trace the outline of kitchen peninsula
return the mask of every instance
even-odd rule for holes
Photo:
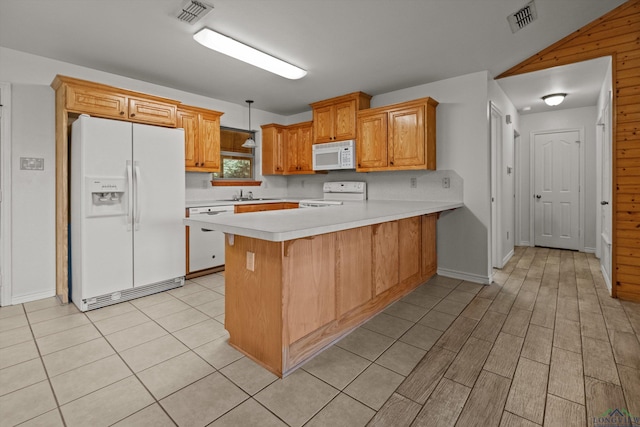
[[[219,230],[226,234],[225,251],[226,264],[225,273],[225,327],[230,334],[230,344],[279,376],[285,376],[305,361],[424,282],[436,272],[436,221],[440,212],[463,207],[462,202],[371,200],[363,202],[346,202],[342,205],[319,208],[292,209],[183,220],[186,226]]]

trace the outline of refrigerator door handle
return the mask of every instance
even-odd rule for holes
[[[127,183],[128,187],[127,222],[127,231],[131,230],[133,222],[133,175],[131,161],[127,161]]]
[[[135,191],[136,195],[135,196],[135,213],[134,217],[135,225],[135,230],[138,230],[140,225],[141,210],[140,201],[140,188],[141,176],[140,169],[138,161],[134,162],[135,172]]]

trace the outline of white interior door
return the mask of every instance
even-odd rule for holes
[[[0,279],[0,306],[11,305],[11,207],[10,203],[11,197],[11,152],[10,129],[10,85],[7,83],[0,83],[0,188],[2,196],[0,199]]]
[[[536,246],[541,246],[577,250],[580,244],[580,144],[578,131],[568,131],[540,134],[535,134],[534,141],[534,242]]]
[[[611,163],[612,159],[611,148],[611,130],[610,105],[608,101],[603,109],[600,128],[601,130],[602,151],[601,156],[602,160],[601,183],[601,231],[600,260],[602,272],[608,287],[611,289],[611,253],[612,245],[611,230],[612,224],[611,185]]]
[[[185,213],[184,131],[180,129],[171,129],[154,126],[133,124],[133,156],[136,187],[134,192],[135,220],[136,224],[134,234],[134,287],[161,282],[186,275],[185,227],[182,221]]]

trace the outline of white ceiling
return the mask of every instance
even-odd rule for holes
[[[359,90],[373,95],[484,70],[496,76],[621,4],[625,0],[536,0],[538,19],[515,34],[511,33],[506,17],[526,4],[528,0],[204,0],[214,6],[214,10],[194,25],[183,23],[175,17],[186,0],[0,0],[0,46],[55,59],[243,105],[246,98],[255,100],[254,108],[287,115],[309,110],[308,103]],[[206,49],[192,39],[192,35],[204,25],[308,70],[308,75],[300,80],[288,80]],[[527,95],[522,88],[533,88],[533,84],[501,82],[510,97],[512,88],[517,106],[526,95],[537,100],[547,89]],[[576,93],[583,89],[572,76],[564,82],[575,85],[566,90],[559,83],[558,90]]]

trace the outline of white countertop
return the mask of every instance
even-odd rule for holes
[[[271,241],[284,241],[312,236],[396,220],[454,209],[464,206],[463,202],[447,201],[424,201],[370,200],[363,202],[346,202],[342,205],[325,207],[293,209],[257,212],[220,216],[205,216],[195,219],[187,218],[183,221],[185,225],[217,230],[227,233]]]

